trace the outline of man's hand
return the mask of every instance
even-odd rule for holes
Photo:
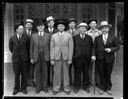
[[[55,65],[55,61],[51,61],[51,65]]]
[[[31,58],[31,63],[34,64],[34,60],[32,59]]]
[[[111,49],[109,48],[105,48],[105,50],[107,53],[111,52]]]
[[[72,65],[72,61],[68,61],[69,66],[71,63]]]
[[[94,61],[97,59],[95,58],[97,57],[93,56],[90,58]]]

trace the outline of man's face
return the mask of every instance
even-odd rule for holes
[[[59,24],[57,27],[60,32],[64,31],[65,27],[63,24]]]
[[[22,25],[18,26],[18,28],[16,30],[16,32],[20,35],[22,35],[24,30],[24,27]]]
[[[32,23],[26,23],[25,25],[26,29],[32,29],[33,26]]]
[[[79,26],[79,30],[82,35],[84,35],[86,33],[87,29],[85,26],[81,26],[80,28]]]
[[[75,28],[76,23],[74,22],[70,22],[69,24],[69,28],[71,28],[71,29]]]
[[[109,28],[106,26],[102,27],[101,26],[101,31],[103,34],[107,34],[109,32]]]
[[[39,32],[43,32],[45,27],[43,24],[38,26],[37,27],[37,28]]]
[[[49,28],[53,28],[54,26],[54,21],[53,20],[48,22],[48,26]]]
[[[96,21],[92,21],[89,25],[91,28],[95,29],[97,25]]]

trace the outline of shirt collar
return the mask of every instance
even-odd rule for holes
[[[63,35],[64,34],[64,30],[62,33],[60,32],[59,31],[60,36],[62,34]]]
[[[85,36],[85,34],[83,35],[81,33],[80,34],[81,39],[82,37],[82,36],[86,37]]]
[[[49,31],[52,30],[52,32],[54,28],[48,28]]]
[[[41,36],[43,36],[44,32],[44,31],[40,32],[37,33],[40,35],[41,32]]]

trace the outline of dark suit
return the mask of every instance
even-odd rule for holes
[[[111,90],[112,85],[111,80],[111,75],[114,63],[115,58],[114,51],[115,53],[118,49],[119,51],[119,46],[117,38],[115,36],[108,34],[108,38],[105,46],[104,44],[102,35],[99,36],[95,38],[94,45],[95,49],[96,61],[97,66],[96,64],[97,67],[96,68],[98,69],[100,78],[100,89],[105,90]],[[109,52],[108,54],[105,50],[105,48],[110,48],[111,50],[110,54]]]
[[[9,48],[13,55],[12,56],[13,67],[15,76],[15,81],[14,90],[20,90],[20,73],[21,75],[21,90],[26,90],[26,78],[27,80],[26,75],[26,71],[27,63],[29,60],[29,42],[30,44],[29,39],[26,35],[23,34],[21,39],[19,40],[17,37],[17,35],[14,35],[14,36],[10,38],[9,44]]]
[[[36,89],[37,91],[42,90],[40,89],[47,90],[48,86],[47,83],[48,75],[47,68],[48,70],[47,63],[49,61],[50,55],[50,47],[49,49],[50,45],[49,47],[50,43],[50,36],[49,34],[44,32],[43,36],[40,36],[40,38],[38,33],[33,34],[31,38],[30,47],[30,58],[34,60],[35,65],[34,72],[35,70],[35,74],[34,77],[35,75]]]
[[[80,34],[76,34],[78,35],[73,36],[74,44],[74,49],[73,60],[73,64],[76,64],[72,66],[74,66],[74,84],[75,88],[78,88],[79,89],[81,85],[81,77],[83,71],[83,86],[85,89],[89,87],[89,76],[88,74],[89,64],[91,60],[92,52],[92,48],[93,44],[91,36],[85,34],[85,38],[82,40],[80,36]]]
[[[27,69],[27,83],[29,84],[34,81],[34,64],[31,64],[30,59],[29,58]],[[30,42],[31,38],[31,37],[35,32],[31,30],[31,35],[28,34],[26,29],[24,33],[25,34],[28,36]],[[29,46],[30,46],[30,45],[29,44]],[[30,53],[30,52],[29,51],[29,53]],[[30,55],[29,54],[29,56],[30,56]]]
[[[50,86],[52,84],[53,78],[53,67],[52,69],[53,65],[52,67],[49,60],[48,65],[48,85]],[[52,33],[51,34],[48,28],[47,27],[44,31],[49,34],[50,34],[50,38],[51,40],[51,36],[56,33],[59,31],[55,28],[54,28]],[[49,46],[50,46],[50,45],[49,44]]]

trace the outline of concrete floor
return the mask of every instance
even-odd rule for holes
[[[109,95],[106,93],[103,95],[99,95],[98,92],[98,88],[96,88],[96,92],[94,96],[93,86],[91,89],[90,87],[91,92],[90,94],[86,93],[82,88],[78,93],[79,94],[74,94],[73,92],[73,88],[70,89],[72,89],[71,94],[72,95],[66,95],[63,91],[57,94],[58,95],[53,95],[52,90],[52,88],[49,88],[50,91],[47,94],[42,91],[38,94],[35,93],[35,88],[29,87],[27,87],[28,94],[26,95],[22,94],[21,92],[16,95],[17,96],[23,96],[28,97],[26,96],[31,97],[29,96],[36,97],[113,97],[115,99],[121,99],[121,98],[123,95],[123,64],[121,63],[116,62],[113,69],[112,78],[112,85],[113,83],[112,91],[113,95]],[[14,96],[12,95],[14,83],[14,75],[12,65],[12,63],[8,63],[4,64],[4,96]]]

